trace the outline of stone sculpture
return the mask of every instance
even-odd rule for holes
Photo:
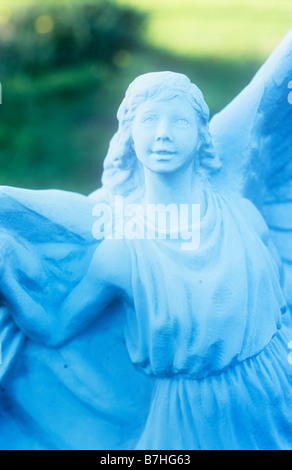
[[[289,342],[292,338],[289,306],[292,302],[291,247],[292,242],[291,181],[292,109],[288,97],[292,71],[292,29],[247,88],[209,123],[209,111],[201,92],[185,75],[171,72],[150,73],[139,77],[131,84],[118,111],[119,129],[113,138],[105,161],[102,188],[87,197],[63,191],[34,191],[2,187],[0,194],[0,296],[0,340],[2,344],[0,426],[0,448],[8,449],[291,449],[292,413],[291,365],[289,361]]]

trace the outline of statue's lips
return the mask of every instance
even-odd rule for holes
[[[170,158],[177,154],[177,152],[168,150],[153,150],[151,153],[151,154],[162,158],[163,160],[163,156],[166,159]]]

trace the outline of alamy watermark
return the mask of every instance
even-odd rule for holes
[[[152,240],[156,239],[163,240],[169,239],[174,240],[181,240],[181,250],[194,250],[198,248],[200,244],[200,204],[169,204],[166,206],[162,204],[125,204],[124,198],[116,195],[113,206],[105,203],[99,203],[93,208],[92,215],[98,218],[93,225],[92,232],[95,239],[100,240],[104,238],[111,239],[143,239]]]

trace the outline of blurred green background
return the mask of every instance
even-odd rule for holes
[[[38,189],[57,188],[81,192],[87,194],[99,187],[103,161],[111,138],[117,128],[116,111],[130,82],[138,75],[149,71],[170,70],[185,73],[202,89],[212,115],[224,107],[250,80],[258,69],[292,26],[292,0],[67,0],[0,0],[0,81],[2,85],[2,103],[0,107],[0,184]]]

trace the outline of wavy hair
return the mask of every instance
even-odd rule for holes
[[[190,81],[188,77],[183,74],[165,71],[144,74],[136,78],[130,85],[118,110],[117,116],[119,124],[118,130],[111,140],[108,152],[104,162],[104,171],[102,177],[102,187],[103,199],[109,200],[118,195],[125,197],[132,201],[140,200],[144,192],[144,173],[142,165],[137,158],[131,134],[131,128],[138,106],[148,100],[167,100],[177,97],[185,97],[190,103],[196,112],[198,120],[198,130],[199,146],[197,152],[199,168],[207,176],[221,167],[221,163],[214,150],[209,129],[209,109],[199,88]]]

